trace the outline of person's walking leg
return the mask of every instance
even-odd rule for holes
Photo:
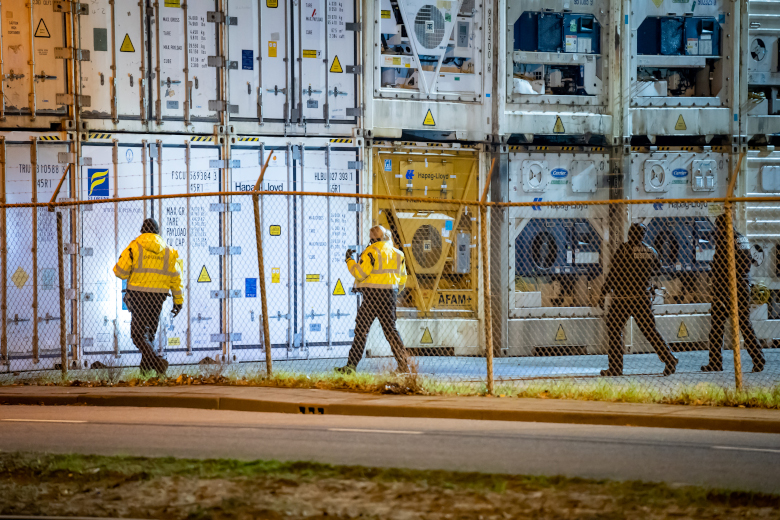
[[[389,289],[387,290],[382,290],[382,295],[380,307],[377,312],[385,337],[390,345],[398,366],[399,371],[404,372],[408,372],[408,359],[405,347],[402,339],[397,329],[396,320],[396,307],[397,291]]]
[[[658,357],[665,365],[664,375],[670,375],[674,373],[678,361],[672,354],[670,349],[657,329],[650,299],[644,297],[633,301],[632,315],[636,318],[639,329],[657,353]]]
[[[728,314],[727,309],[728,302],[714,295],[711,307],[711,328],[709,334],[709,359],[707,365],[702,366],[701,371],[708,372],[722,371],[722,348],[725,324]]]
[[[750,287],[746,281],[740,284],[738,292],[738,305],[740,329],[744,338],[746,348],[752,360],[753,364],[752,372],[761,372],[765,364],[765,359],[750,318],[750,305],[751,301],[750,292]]]
[[[365,288],[362,293],[362,301],[357,311],[356,320],[352,345],[349,352],[346,367],[354,370],[362,359],[369,331],[374,319],[374,309],[375,305],[373,301],[374,296],[371,290]]]
[[[623,367],[623,358],[624,344],[623,333],[628,315],[625,300],[613,298],[610,304],[606,319],[608,335],[608,369],[601,372],[601,375],[608,376],[613,376],[622,375]]]

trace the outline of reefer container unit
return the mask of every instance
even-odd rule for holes
[[[77,295],[69,291],[65,317],[61,315],[59,303],[58,253],[55,214],[44,208],[10,208],[0,211],[0,240],[2,244],[2,280],[0,289],[3,306],[0,310],[3,332],[0,344],[0,371],[39,370],[53,369],[61,360],[60,331],[61,320],[66,320],[67,348],[72,352],[76,341],[74,336],[78,302]],[[3,200],[10,204],[18,204],[50,201],[60,180],[67,169],[73,143],[66,140],[66,134],[32,134],[25,132],[8,132],[0,143],[2,178],[0,184]],[[78,232],[78,223],[75,211],[65,210],[63,216],[64,242],[70,252]],[[67,288],[77,287],[76,256],[65,255],[65,279]],[[72,198],[76,187],[72,182],[66,182],[61,189],[58,200]]]
[[[746,69],[747,93],[743,104],[742,123],[742,133],[749,139],[780,133],[780,2],[753,0],[748,2],[749,32],[742,39],[748,49],[743,53],[742,66]]]
[[[755,284],[764,285],[768,291],[768,295],[755,292],[759,299],[753,302],[751,317],[757,337],[764,343],[764,347],[776,347],[774,340],[780,339],[780,263],[778,255],[780,251],[780,205],[776,202],[748,202],[735,205],[738,209],[735,227],[749,239],[754,263],[751,272],[751,281]],[[775,151],[773,146],[753,148],[749,149],[739,181],[746,197],[780,196],[780,152]]]
[[[508,334],[503,353],[509,356],[561,355],[602,353],[605,340],[602,310],[597,307],[609,254],[608,205],[579,205],[583,201],[609,200],[610,151],[597,147],[529,147],[509,146],[508,151],[508,202],[530,202],[561,201],[557,206],[527,206],[506,208],[507,234],[500,247],[506,248],[508,263]]]
[[[81,47],[91,52],[91,61],[83,64],[81,79],[83,93],[91,97],[91,107],[82,109],[82,116],[92,130],[113,131],[192,133],[245,133],[275,135],[351,135],[358,122],[359,48],[354,0],[293,2],[233,0],[228,4],[219,0],[172,0],[164,2],[117,0],[102,7],[91,6],[90,16],[79,16]]]
[[[0,79],[0,127],[10,128],[51,130],[53,125],[56,129],[68,115],[68,106],[74,101],[69,97],[73,93],[72,72],[64,55],[71,46],[71,26],[67,23],[70,15],[62,12],[61,3],[71,7],[69,2],[39,2],[16,0],[10,0],[4,3],[0,19]]]
[[[580,1],[558,0],[500,0],[498,9],[502,14],[500,25],[500,57],[498,67],[499,88],[496,97],[499,135],[503,143],[514,136],[516,141],[532,142],[535,136],[551,136],[557,139],[582,139],[578,134],[584,134],[607,145],[619,145],[620,137],[620,28],[621,1],[612,0]]]
[[[366,72],[364,76],[365,119],[363,124],[369,136],[399,138],[405,133],[439,139],[481,141],[490,140],[492,116],[493,72],[493,26],[496,22],[493,3],[480,0],[448,0],[433,4],[422,0],[366,0],[364,4]]]
[[[725,273],[710,273],[710,266],[715,251],[714,232],[714,217],[723,212],[723,203],[692,202],[633,204],[629,206],[629,224],[640,222],[647,226],[645,242],[658,251],[662,271],[657,279],[661,287],[655,292],[653,309],[658,329],[666,341],[685,349],[707,348],[710,317],[709,276],[725,276]],[[628,159],[625,197],[631,200],[687,199],[725,197],[730,173],[734,167],[736,158],[729,147],[633,147]],[[633,321],[630,351],[635,352],[653,352],[652,348]]]
[[[478,208],[463,201],[478,201],[479,188],[489,167],[482,145],[374,141],[367,151],[372,178],[374,194],[430,198],[431,203],[390,200],[372,200],[371,208],[372,223],[382,225],[393,232],[393,244],[405,254],[408,277],[405,289],[398,295],[398,328],[409,352],[425,355],[477,355],[480,341],[478,316],[480,305],[478,242],[479,231]],[[379,327],[372,329],[369,355],[390,355],[390,345],[383,339]]]
[[[624,39],[623,80],[624,137],[645,136],[654,144],[656,136],[704,136],[707,145],[715,135],[726,136],[735,143],[739,134],[739,103],[740,35],[746,22],[740,10],[740,2],[721,0],[694,3],[669,0],[655,0],[648,2],[625,0],[624,11],[630,38]]]

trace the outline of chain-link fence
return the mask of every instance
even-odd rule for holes
[[[2,332],[0,371],[29,377],[30,372],[75,371],[74,378],[92,370],[116,371],[135,366],[143,373],[223,373],[226,369],[324,378],[353,371],[368,375],[411,374],[431,385],[457,385],[501,393],[545,383],[606,386],[621,391],[669,393],[702,383],[722,388],[773,386],[780,378],[780,357],[775,346],[780,315],[775,217],[780,198],[586,201],[488,201],[488,189],[469,198],[404,196],[359,194],[348,178],[337,186],[329,174],[293,191],[222,192],[33,204],[8,204],[2,207]],[[156,219],[160,230],[141,229],[148,218]],[[736,329],[741,330],[742,350],[733,350]],[[387,232],[381,237],[371,230],[378,224]]]

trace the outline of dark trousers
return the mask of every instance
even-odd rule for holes
[[[140,370],[145,371],[154,369],[161,373],[164,369],[164,360],[154,352],[154,342],[163,305],[167,297],[166,294],[135,291],[126,291],[126,301],[128,308],[131,312],[131,337],[134,344],[141,354]]]
[[[357,313],[355,331],[352,345],[349,352],[347,366],[356,367],[363,355],[369,330],[374,320],[378,318],[382,327],[385,337],[389,343],[398,364],[398,368],[404,371],[408,369],[404,344],[396,327],[396,305],[397,291],[390,289],[366,288],[361,290],[363,299]]]
[[[624,343],[623,333],[628,317],[634,317],[640,330],[655,350],[660,359],[667,365],[674,363],[675,359],[656,327],[655,318],[652,312],[651,301],[649,295],[626,298],[619,298],[613,297],[606,319],[609,337],[608,357],[609,361],[609,370],[615,373],[622,373],[623,367]]]
[[[718,367],[722,367],[722,349],[725,324],[730,313],[730,301],[726,288],[716,288],[711,309],[711,328],[709,336],[709,364]],[[763,367],[765,360],[750,319],[750,287],[747,281],[737,280],[737,287],[739,328],[744,338],[746,348],[754,364]]]

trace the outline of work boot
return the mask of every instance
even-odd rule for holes
[[[720,372],[724,369],[722,369],[722,364],[710,362],[708,364],[701,367],[701,371],[704,372]]]
[[[671,361],[667,363],[663,372],[663,376],[668,376],[674,374],[676,371],[676,367],[679,361],[676,358],[672,357],[672,361]]]
[[[356,368],[350,365],[345,365],[347,366],[333,368],[335,372],[343,375],[352,374],[356,373]]]
[[[169,363],[166,359],[162,358],[158,358],[156,362],[156,370],[158,374],[158,376],[164,376],[169,366]]]
[[[600,376],[605,377],[622,376],[622,369],[612,368],[608,368],[610,369],[602,370],[600,372]]]

